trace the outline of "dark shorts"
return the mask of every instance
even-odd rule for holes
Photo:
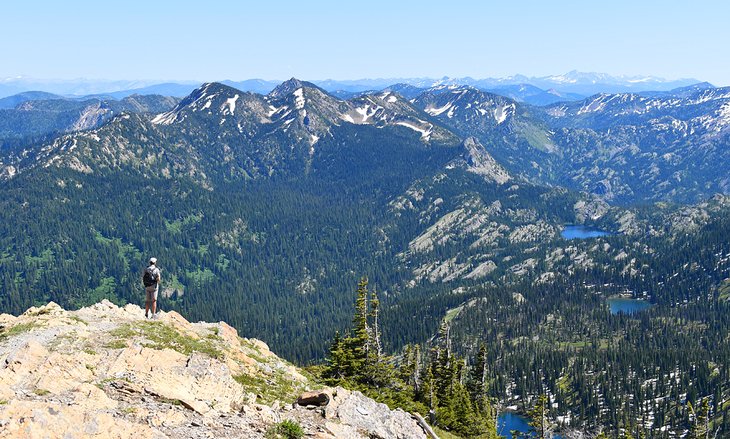
[[[157,300],[159,288],[159,284],[155,284],[155,285],[147,287],[145,287],[146,297],[146,302],[152,302]]]

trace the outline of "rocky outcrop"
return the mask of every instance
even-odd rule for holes
[[[480,175],[488,182],[494,182],[499,184],[503,184],[509,181],[511,177],[507,171],[489,154],[484,146],[474,137],[469,137],[463,142],[463,146],[466,152],[463,159],[465,162],[467,171]]]
[[[320,400],[326,397],[328,401],[324,408],[317,408],[319,405],[295,405],[294,413],[298,413],[297,418],[304,419],[303,424],[309,425],[307,418],[311,421],[320,418],[324,419],[324,424],[314,438],[326,438],[334,436],[339,439],[374,438],[393,439],[422,439],[428,437],[423,428],[419,424],[417,418],[399,409],[392,411],[384,404],[376,402],[357,391],[351,391],[339,387],[302,395],[301,403],[317,395]],[[309,412],[310,416],[303,416],[302,412]]]
[[[53,303],[29,310],[20,316],[0,315],[0,438],[70,437],[137,438],[184,438],[194,437],[264,438],[271,426],[286,419],[297,421],[311,438],[422,438],[423,430],[410,415],[400,410],[393,410],[358,393],[339,388],[301,394],[317,386],[295,367],[273,354],[262,341],[239,337],[235,329],[224,323],[191,323],[175,312],[160,313],[157,320],[146,320],[142,309],[135,305],[121,307],[105,301],[77,311],[67,311]],[[292,404],[300,394],[303,405]]]

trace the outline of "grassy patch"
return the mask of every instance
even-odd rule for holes
[[[89,324],[88,322],[77,316],[70,316],[69,318],[74,321],[82,324],[86,326],[90,325]]]
[[[448,324],[456,318],[463,308],[464,307],[462,304],[461,306],[448,310],[444,318],[444,322]]]
[[[572,382],[569,376],[565,375],[558,379],[557,385],[559,390],[564,393],[567,393],[570,389]]]
[[[210,328],[210,333],[206,335],[206,338],[212,340],[220,340],[220,336],[219,335],[220,331],[218,327],[213,327],[215,328]]]
[[[119,238],[110,238],[103,236],[99,231],[94,231],[94,238],[96,242],[115,249],[118,256],[124,265],[123,271],[127,272],[130,270],[129,261],[142,260],[142,253],[132,244],[125,243]]]
[[[105,277],[101,279],[99,285],[93,289],[90,295],[89,300],[90,302],[95,303],[100,301],[105,298],[110,297],[116,297],[115,291],[117,287],[117,283],[115,277]]]
[[[23,323],[17,324],[7,329],[0,331],[0,342],[10,337],[26,332],[30,331],[35,328],[41,326],[34,322],[29,322],[27,323]]]
[[[186,274],[187,278],[193,283],[198,284],[202,284],[209,283],[214,281],[216,276],[210,269],[206,268],[203,270],[187,271]]]
[[[119,339],[115,340],[114,340],[107,342],[104,346],[105,348],[112,349],[122,349],[127,347],[127,343],[123,340]]]
[[[432,426],[433,430],[437,434],[439,438],[444,439],[462,439],[461,437],[454,434],[446,431],[434,426]]]
[[[220,271],[226,271],[230,264],[230,260],[225,257],[225,255],[221,254],[220,254],[215,265]]]
[[[183,406],[182,402],[178,399],[173,399],[162,397],[158,397],[160,398],[157,398],[159,402],[169,404],[175,406]]]
[[[721,284],[718,290],[719,295],[719,299],[722,300],[726,301],[730,300],[730,279],[725,279]]]
[[[201,222],[203,218],[203,213],[198,213],[196,214],[192,214],[180,219],[173,221],[169,221],[165,220],[165,225],[168,232],[174,234],[178,234],[182,232],[184,226],[188,226],[193,224],[197,224]]]
[[[237,382],[243,386],[246,391],[261,396],[261,402],[265,404],[270,404],[277,400],[288,402],[295,400],[304,389],[300,386],[296,385],[284,372],[277,371],[275,374],[266,378],[246,374],[238,375],[233,377]]]
[[[31,265],[45,265],[49,264],[53,262],[54,256],[54,252],[50,249],[44,249],[39,256],[26,256],[25,259],[26,264]]]
[[[196,339],[190,336],[182,334],[170,326],[160,322],[143,322],[138,324],[142,330],[142,335],[149,341],[142,346],[155,349],[163,349],[168,348],[187,355],[193,352],[199,352],[218,359],[223,358],[223,353],[210,338],[202,339]]]
[[[124,324],[110,331],[109,336],[103,346],[104,348],[113,349],[121,349],[126,347],[128,341],[139,334],[132,324]]]
[[[135,337],[139,337],[142,341],[142,346],[153,349],[161,350],[168,348],[189,356],[193,352],[199,352],[217,359],[223,358],[223,352],[217,347],[212,338],[198,339],[181,333],[172,327],[162,322],[150,321],[141,322],[125,324],[109,332],[110,338],[105,347],[114,349],[126,347],[128,341]]]
[[[33,392],[34,393],[39,396],[44,396],[50,394],[51,392],[45,389],[36,388]]]

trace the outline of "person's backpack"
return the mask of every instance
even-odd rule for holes
[[[154,285],[157,283],[157,279],[154,272],[154,266],[150,266],[145,269],[143,276],[143,283],[145,287],[149,287]]]

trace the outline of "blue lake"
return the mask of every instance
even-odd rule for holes
[[[522,433],[526,433],[530,432],[530,427],[526,418],[516,413],[510,412],[505,412],[498,417],[497,424],[497,434],[503,436],[509,439],[513,439],[510,433],[511,431],[516,430]],[[554,439],[562,439],[561,435],[554,435]]]
[[[592,227],[580,225],[566,225],[562,231],[561,236],[565,239],[584,239],[593,238],[612,235],[612,233],[607,231]]]
[[[647,300],[623,298],[609,298],[607,300],[611,314],[625,313],[626,314],[633,314],[649,308],[653,305]]]
[[[514,430],[517,430],[526,434],[530,429],[526,418],[515,413],[507,412],[500,415],[497,422],[497,433],[509,439],[512,439],[510,432]]]

